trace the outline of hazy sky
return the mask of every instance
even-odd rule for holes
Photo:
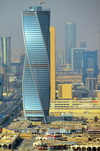
[[[57,50],[64,50],[65,48],[65,22],[75,22],[76,24],[76,31],[77,35],[76,39],[78,48],[81,41],[86,41],[88,45],[88,49],[96,49],[97,47],[97,33],[100,29],[100,0],[45,0],[45,5],[42,6],[45,8],[50,8],[51,10],[51,26],[56,26],[57,44]],[[3,36],[7,36],[11,33],[12,41],[12,52],[15,53],[13,52],[19,53],[24,47],[22,32],[22,23],[21,19],[23,10],[25,9],[29,9],[30,6],[35,6],[39,5],[38,0],[0,0],[0,37]]]

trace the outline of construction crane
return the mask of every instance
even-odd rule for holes
[[[45,4],[45,1],[43,0],[38,0],[40,5]]]

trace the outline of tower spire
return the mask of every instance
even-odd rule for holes
[[[45,4],[45,1],[43,0],[38,0],[40,5]]]

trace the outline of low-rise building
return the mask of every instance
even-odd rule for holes
[[[20,131],[18,132],[23,132],[27,130],[28,128],[32,126],[32,122],[30,121],[15,121],[11,123],[7,128],[7,129],[11,130]]]
[[[79,99],[76,98],[72,99],[62,99],[58,100],[60,99],[52,100],[52,102],[50,104],[50,115],[55,115],[55,117],[57,112],[61,114],[59,115],[73,115],[74,117],[85,118],[90,119],[94,119],[94,118],[96,115],[99,119],[100,117],[100,99],[98,98],[89,98]]]
[[[6,129],[3,129],[2,133],[0,133],[0,150],[3,149],[10,149],[14,148],[14,147],[18,141],[19,139],[19,135],[17,132],[17,134],[13,132],[15,131],[10,131]]]

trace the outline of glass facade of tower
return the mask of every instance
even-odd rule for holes
[[[71,54],[72,53],[71,59],[71,63],[72,71],[81,72],[82,72],[82,62],[83,52],[86,52],[88,50],[85,48],[72,48]]]
[[[98,70],[97,59],[97,51],[85,51],[87,52],[83,52],[83,69],[82,74],[83,72],[82,76],[82,80],[85,85],[86,83],[86,78],[97,78],[98,74]]]
[[[71,48],[75,48],[76,46],[76,24],[74,23],[66,23],[65,26],[65,59],[66,63],[71,64]]]
[[[46,122],[46,115],[47,117],[49,111],[50,95],[50,75],[49,71],[50,53],[50,48],[49,50],[50,44],[49,30],[50,24],[50,11],[48,10],[43,10],[41,6],[37,6],[39,7],[30,7],[30,10],[26,11],[23,12],[23,33],[26,51],[25,61],[24,66],[23,77],[22,88],[23,104],[24,112],[26,119],[38,120],[43,119],[44,119],[44,122]]]

